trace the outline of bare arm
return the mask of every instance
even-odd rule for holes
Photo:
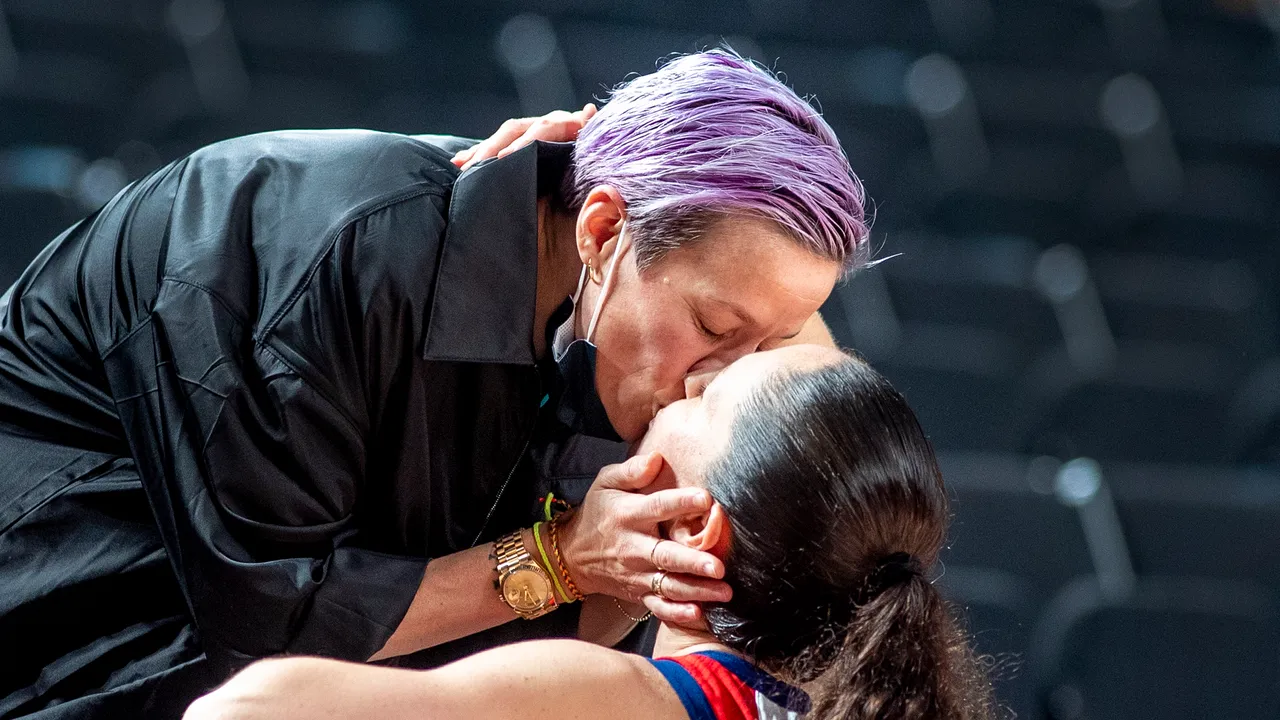
[[[491,650],[427,672],[368,666],[314,658],[267,660],[252,665],[216,691],[192,704],[184,720],[298,720],[378,717],[382,720],[496,720],[514,717],[553,717],[559,720],[684,720],[688,717],[678,697],[660,673],[643,658],[572,640],[550,640],[521,643]]]
[[[492,544],[485,544],[480,546],[439,558],[428,563],[423,579],[405,616],[385,645],[369,660],[379,660],[409,653],[480,632],[515,619],[515,614],[499,597],[493,586],[495,562],[490,556]],[[531,531],[524,530],[526,550],[533,546]]]

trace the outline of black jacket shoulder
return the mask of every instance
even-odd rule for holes
[[[197,284],[233,305],[232,310],[261,326],[272,322],[316,271],[318,262],[334,249],[341,232],[369,215],[390,209],[412,231],[413,225],[438,224],[437,218],[457,173],[443,150],[407,136],[360,130],[270,132],[228,140],[198,150],[186,159],[173,209],[170,236],[184,241],[170,244],[163,268],[164,278]],[[413,260],[414,251],[438,239],[405,232],[388,234],[380,239],[393,244],[381,250],[403,262]],[[261,281],[256,289],[242,285],[256,275]]]

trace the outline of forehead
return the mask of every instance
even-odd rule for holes
[[[726,217],[714,223],[697,242],[670,252],[652,268],[654,272],[673,282],[679,281],[679,287],[706,300],[730,302],[754,310],[778,315],[788,310],[810,312],[825,301],[840,273],[840,264],[817,255],[803,247],[771,221],[749,217]]]

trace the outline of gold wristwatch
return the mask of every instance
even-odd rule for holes
[[[500,597],[519,617],[529,620],[545,615],[557,607],[552,579],[544,568],[536,562],[524,546],[521,530],[495,540],[493,557],[497,560],[498,588]]]

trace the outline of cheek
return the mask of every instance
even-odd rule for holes
[[[602,354],[608,356],[608,378],[602,367],[601,380],[622,385],[622,391],[649,394],[682,383],[689,371],[706,353],[706,340],[679,310],[661,298],[645,293],[628,299],[625,309],[620,302],[617,314],[607,328],[602,325],[596,340]]]
[[[696,414],[689,401],[682,401],[667,407],[653,421],[644,437],[636,445],[635,454],[654,452],[661,454],[664,460],[664,467],[659,477],[648,491],[690,484],[691,473],[696,470],[699,442],[695,431],[701,427],[701,420]]]

